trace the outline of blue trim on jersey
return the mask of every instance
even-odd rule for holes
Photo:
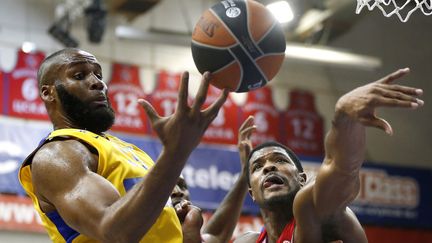
[[[123,182],[123,186],[124,184],[125,191],[129,191],[132,187],[143,179],[142,177],[138,177],[136,178],[132,178],[124,179]]]
[[[79,233],[67,225],[57,211],[53,211],[51,212],[46,214],[46,215],[54,224],[59,232],[65,240],[68,243],[72,243],[73,240],[81,234]]]
[[[46,141],[50,134],[47,135],[43,138],[41,139],[38,145],[38,147],[42,146]]]

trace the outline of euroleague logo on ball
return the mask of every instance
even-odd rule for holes
[[[229,1],[223,1],[221,2],[225,8],[226,10],[226,16],[230,18],[234,18],[238,17],[241,13],[241,11],[232,0],[227,0]]]
[[[230,7],[232,8],[228,8],[226,11],[226,15],[231,18],[235,18],[239,16],[241,14],[241,10],[239,8],[235,7]]]

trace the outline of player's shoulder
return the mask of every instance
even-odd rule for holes
[[[57,140],[51,141],[43,145],[36,151],[32,160],[32,172],[37,168],[43,169],[56,168],[61,167],[67,165],[67,167],[76,166],[89,165],[91,159],[93,159],[92,154],[88,147],[80,141],[75,139],[67,139],[63,140]]]
[[[234,240],[234,243],[249,243],[256,242],[260,234],[259,232],[253,231],[249,231],[238,237]]]
[[[42,145],[35,154],[35,160],[49,158],[63,158],[72,155],[76,154],[85,153],[88,151],[83,143],[78,140],[74,139],[63,139],[61,140],[56,140],[50,141]]]

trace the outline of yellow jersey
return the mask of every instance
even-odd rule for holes
[[[113,136],[106,134],[102,136],[88,131],[76,129],[60,129],[52,132],[42,141],[38,147],[23,163],[20,169],[19,174],[20,183],[31,198],[36,209],[41,217],[42,222],[48,233],[52,241],[56,243],[65,242],[69,243],[98,242],[81,234],[70,227],[66,224],[57,211],[46,213],[42,212],[32,184],[31,171],[31,163],[34,155],[42,145],[54,139],[63,138],[75,138],[95,148],[98,152],[98,164],[97,173],[109,181],[118,191],[121,196],[122,196],[146,175],[148,171],[154,164],[151,158],[144,152],[135,146],[125,142]],[[181,225],[178,219],[175,211],[169,200],[157,220],[140,242],[153,243],[163,242],[164,243],[182,243],[182,237]]]

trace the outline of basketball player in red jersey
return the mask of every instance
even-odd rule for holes
[[[107,96],[107,86],[102,82],[101,67],[94,55],[78,49],[64,49],[53,54],[46,58],[39,69],[38,75],[40,95],[44,102],[53,125],[54,130],[26,160],[20,170],[20,181],[30,196],[53,242],[161,242],[180,243],[184,242],[180,223],[174,210],[169,202],[169,196],[189,155],[199,143],[206,129],[215,117],[229,94],[226,90],[206,110],[200,110],[206,98],[210,77],[209,73],[205,73],[194,102],[190,107],[188,103],[188,73],[183,74],[179,91],[178,104],[173,115],[166,117],[160,117],[149,103],[143,100],[139,101],[145,110],[163,145],[163,149],[155,164],[151,158],[138,148],[106,133],[114,121],[114,114]]]
[[[359,192],[359,172],[365,158],[365,128],[369,126],[384,130],[387,134],[392,135],[393,131],[389,123],[376,115],[376,108],[385,107],[407,108],[414,109],[422,106],[424,102],[417,98],[424,92],[420,89],[394,84],[392,82],[408,74],[410,69],[406,68],[397,71],[377,81],[355,89],[341,97],[337,102],[331,128],[325,140],[326,156],[315,179],[308,182],[298,159],[293,153],[282,145],[275,143],[269,143],[258,146],[252,150],[247,164],[249,191],[254,201],[259,205],[264,222],[264,227],[261,233],[248,233],[238,238],[235,242],[298,243],[326,243],[330,242],[359,243],[367,242],[366,235],[354,213],[347,207],[356,197]]]

